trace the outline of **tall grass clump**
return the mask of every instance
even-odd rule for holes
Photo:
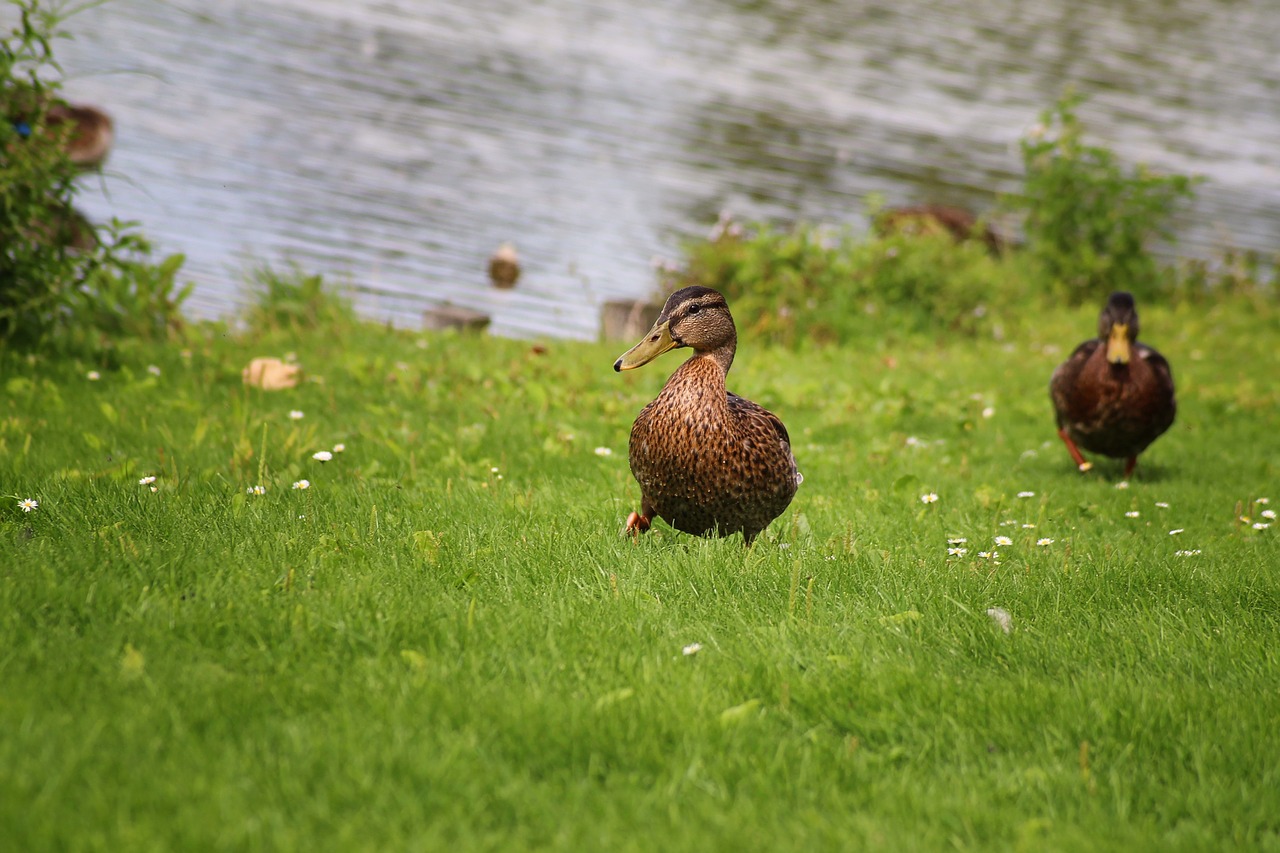
[[[1076,112],[1084,98],[1070,91],[1041,116],[1039,125],[1020,143],[1025,172],[1021,194],[1008,199],[1010,206],[1025,213],[1024,231],[1027,253],[1038,266],[1051,293],[1077,304],[1099,302],[1114,290],[1129,290],[1142,302],[1163,296],[1169,276],[1152,252],[1154,241],[1176,242],[1170,219],[1180,205],[1194,199],[1195,177],[1157,174],[1143,165],[1127,168],[1110,148],[1084,143],[1084,129]]]
[[[72,132],[71,122],[50,121],[50,111],[66,103],[60,98],[61,71],[51,45],[61,34],[61,12],[43,7],[39,0],[15,0],[19,21],[0,42],[0,342],[26,349],[56,344],[63,347],[101,347],[122,336],[153,338],[165,334],[181,321],[180,307],[190,289],[177,286],[176,276],[183,259],[178,254],[153,265],[147,240],[130,226],[117,221],[95,227],[75,210],[76,170],[64,148]]]
[[[296,333],[324,329],[335,332],[356,322],[355,310],[350,300],[326,285],[322,275],[315,273],[306,273],[295,266],[283,271],[264,265],[252,271],[250,279],[251,302],[243,313],[248,328],[259,334],[274,330],[286,330]]]

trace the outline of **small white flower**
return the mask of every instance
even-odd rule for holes
[[[1194,556],[1202,553],[1201,549],[1191,549],[1187,550],[1180,550],[1175,552],[1176,556],[1183,557]]]
[[[298,410],[291,410],[288,415],[289,418],[293,420],[299,420],[305,417],[304,411]]]
[[[1239,521],[1246,524],[1251,523],[1252,519],[1250,517],[1241,515],[1238,518]]]
[[[1260,497],[1255,500],[1255,504],[1269,504],[1269,498],[1265,497]]]
[[[702,644],[695,642],[683,647],[682,652],[684,656],[692,656],[697,654],[702,648]]]
[[[612,449],[608,447],[600,446],[601,447],[596,447],[594,451],[595,455],[603,457],[611,456],[613,453]]]
[[[153,494],[154,493],[158,492],[158,487],[157,487],[153,485],[151,487],[150,485],[150,490]]]
[[[986,614],[993,619],[1006,634],[1010,633],[1012,628],[1012,619],[1010,614],[1002,608],[996,607],[987,609]]]
[[[29,498],[18,501],[18,505],[24,512],[29,513],[38,508],[39,504],[37,500]]]
[[[1021,525],[1021,529],[1033,529],[1037,526],[1033,523],[1025,523]]]
[[[1185,530],[1182,528],[1176,528],[1178,529],[1173,529],[1169,531],[1169,535],[1176,535],[1181,534]]]
[[[978,557],[984,559],[998,559],[998,552],[994,551],[986,552],[988,551],[978,552]]]
[[[1263,530],[1267,529],[1271,526],[1270,523],[1260,522],[1256,522],[1251,526],[1256,530]]]
[[[261,495],[265,494],[266,489],[261,485],[257,485],[247,488],[246,492],[250,495]]]
[[[499,468],[495,466],[490,468],[491,472],[491,473],[495,473],[495,474],[499,472]]]
[[[1034,497],[1036,493],[1033,491],[1022,491],[1017,494],[1018,498],[1024,499]]]
[[[333,454],[329,451],[322,450],[314,453],[312,458],[323,463],[330,461],[333,457]]]
[[[300,479],[302,480],[297,481],[292,484],[292,489],[297,490],[303,490],[308,489],[311,485],[309,481],[305,479]]]
[[[1170,505],[1166,502],[1155,502],[1155,506],[1159,508],[1167,509]]]
[[[1012,545],[1012,539],[1006,536],[996,536],[994,539],[995,544],[999,546],[1008,546]]]
[[[908,436],[905,441],[906,446],[913,447],[917,447],[922,445],[922,443],[917,437],[913,436]]]
[[[156,476],[146,476],[139,479],[139,485],[149,485],[153,483],[157,480]]]
[[[948,545],[953,545],[951,546],[966,544],[968,539],[964,537],[958,537],[956,538],[949,538],[947,541]]]
[[[1271,520],[1275,520],[1277,518],[1277,514],[1274,510],[1266,509],[1260,513],[1261,517]]]
[[[86,376],[89,381],[98,381],[101,377],[100,373],[96,370],[89,370]]]
[[[1045,547],[1049,546],[1053,544],[1055,540],[1051,538],[1041,538],[1037,540],[1036,545],[1040,547]]]
[[[995,414],[995,409],[992,407],[986,407],[982,410],[981,414],[984,419],[992,418]]]
[[[1129,485],[1128,481],[1121,481],[1116,483],[1115,488],[1121,490],[1128,489]]]
[[[334,445],[332,452],[336,454],[339,453],[343,453],[345,450],[345,444],[341,443],[338,443]]]
[[[931,492],[921,496],[921,501],[926,504],[936,503],[939,499],[939,496],[935,493]]]
[[[148,373],[154,376],[160,376],[162,372],[160,367],[156,365],[152,364],[147,367],[146,369]]]
[[[947,549],[947,556],[963,556],[967,553],[967,549],[960,547],[951,547]]]
[[[1129,518],[1136,518],[1140,516],[1140,512],[1135,510],[1131,511],[1125,512],[1125,516]]]

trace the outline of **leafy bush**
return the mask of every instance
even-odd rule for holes
[[[58,13],[41,8],[39,0],[14,0],[21,20],[0,43],[0,341],[20,347],[89,343],[97,345],[115,335],[156,336],[180,323],[180,306],[190,290],[177,288],[175,278],[183,258],[175,255],[152,267],[146,240],[118,221],[102,227],[90,225],[73,207],[76,171],[64,148],[73,130],[71,123],[49,121],[50,110],[66,105],[58,96],[60,71],[51,48],[61,22]]]
[[[754,339],[762,338],[787,346],[801,341],[838,342],[869,334],[883,335],[889,329],[908,331],[946,330],[968,334],[992,329],[994,303],[1016,296],[1022,290],[1015,264],[991,257],[980,242],[957,243],[945,235],[892,235],[864,240],[848,232],[806,225],[785,231],[763,224],[748,229],[722,219],[711,239],[687,244],[685,265],[661,270],[665,292],[695,284],[716,288],[730,299],[739,326]]]
[[[1075,302],[1101,302],[1113,290],[1130,290],[1143,302],[1161,294],[1161,270],[1150,250],[1153,239],[1175,242],[1169,219],[1178,204],[1192,199],[1195,179],[1179,175],[1157,175],[1141,165],[1127,171],[1109,148],[1084,144],[1076,110],[1083,98],[1069,92],[1051,109],[1042,114],[1040,127],[1020,142],[1026,175],[1022,195],[1008,200],[1011,206],[1025,211],[1026,249],[1048,278],[1056,294]]]

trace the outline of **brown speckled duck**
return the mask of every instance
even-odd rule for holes
[[[712,289],[693,285],[672,293],[647,336],[615,362],[615,371],[638,368],[673,348],[692,347],[693,355],[671,375],[659,395],[641,411],[632,428],[630,438],[630,467],[641,488],[641,510],[629,516],[624,532],[637,534],[646,531],[656,515],[676,529],[697,535],[742,533],[747,544],[788,507],[801,481],[785,427],[778,417],[755,403],[726,390],[726,376],[736,352],[736,328],[723,295]]]
[[[1054,372],[1049,385],[1060,436],[1080,471],[1087,471],[1093,466],[1081,456],[1080,448],[1114,458],[1126,458],[1124,477],[1130,476],[1136,465],[1138,455],[1173,424],[1176,411],[1174,384],[1169,364],[1156,350],[1137,342],[1139,326],[1134,299],[1128,292],[1113,293],[1099,318],[1098,338],[1084,342]]]

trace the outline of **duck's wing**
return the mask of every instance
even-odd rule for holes
[[[1050,394],[1058,420],[1058,426],[1062,427],[1065,414],[1070,405],[1069,400],[1079,377],[1092,356],[1103,343],[1100,339],[1090,339],[1078,345],[1068,358],[1054,370],[1049,385]]]
[[[788,431],[780,418],[768,410],[753,402],[732,392],[727,392],[728,403],[730,411],[735,418],[749,419],[764,429],[769,429],[776,433],[777,437],[790,448],[790,441]]]

